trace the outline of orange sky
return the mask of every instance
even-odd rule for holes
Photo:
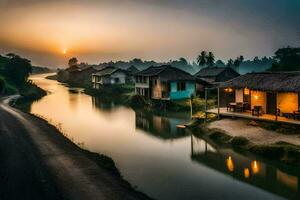
[[[255,20],[245,16],[243,20],[231,21],[237,18],[217,11],[215,7],[209,12],[210,4],[199,4],[192,1],[186,4],[166,3],[159,3],[155,0],[142,1],[130,0],[119,1],[115,0],[109,1],[102,0],[78,1],[65,0],[61,1],[37,1],[33,0],[15,1],[9,2],[0,0],[0,21],[1,25],[0,40],[0,53],[15,52],[28,57],[36,64],[50,66],[66,66],[67,59],[72,56],[77,56],[79,60],[94,63],[105,61],[122,59],[127,60],[137,57],[162,61],[184,57],[191,60],[203,49],[214,51],[216,55],[224,60],[242,54],[248,57],[266,55],[271,55],[279,45],[299,44],[296,31],[293,35],[293,29],[279,34],[272,34],[279,28],[270,29],[271,23],[267,23],[268,27],[264,29],[262,24],[255,25]],[[200,10],[193,8],[198,5]]]

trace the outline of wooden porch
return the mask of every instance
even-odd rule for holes
[[[291,118],[281,117],[283,116],[277,116],[277,120],[275,115],[267,114],[263,114],[258,117],[259,116],[253,116],[251,111],[241,112],[235,112],[229,111],[226,109],[228,108],[222,107],[218,110],[218,108],[207,110],[207,113],[211,113],[219,115],[225,117],[231,117],[240,118],[257,120],[264,121],[273,122],[277,122],[291,124],[300,125],[300,120],[295,120]]]

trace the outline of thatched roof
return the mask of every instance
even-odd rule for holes
[[[236,73],[237,76],[239,76],[239,75],[236,71],[229,67],[207,67],[203,68],[193,76],[198,77],[215,77],[222,73],[222,72],[227,71],[227,70],[233,72],[231,73]]]
[[[114,73],[118,71],[124,71],[122,72],[126,73],[126,71],[113,66],[110,66],[106,67],[99,71],[93,74],[93,75],[100,76],[109,76]]]
[[[242,88],[246,88],[254,90],[268,91],[291,92],[300,92],[300,72],[278,72],[274,73],[270,72],[265,72],[261,73],[249,73],[238,77],[226,82],[219,85],[220,88],[230,87],[239,89]]]
[[[159,76],[159,78],[163,81],[178,81],[176,80],[194,81],[195,79],[192,75],[186,72],[175,67],[173,67],[169,65],[162,65],[164,66],[160,66],[156,67],[152,66],[146,69],[135,74],[135,76]]]

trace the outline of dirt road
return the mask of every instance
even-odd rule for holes
[[[13,108],[8,105],[8,99],[1,99],[0,106],[0,174],[1,178],[0,183],[0,199],[99,199],[147,199],[147,196],[132,189],[129,184],[120,177],[109,172],[100,166],[83,151],[59,133],[59,131],[42,120]]]

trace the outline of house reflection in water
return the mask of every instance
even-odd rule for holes
[[[100,97],[92,96],[92,102],[93,108],[95,108],[102,111],[110,111],[114,108],[116,107],[116,103],[112,101],[106,101],[104,100]]]
[[[291,199],[300,199],[299,187],[300,181],[300,177],[299,170],[295,169],[287,169],[283,167],[277,168],[273,165],[272,166],[267,164],[262,161],[256,160],[237,153],[230,149],[221,149],[209,144],[204,140],[191,135],[191,156],[192,160],[201,164],[201,165],[205,165],[220,172],[224,174],[229,175],[235,179],[249,184],[260,188],[270,192]]]
[[[173,118],[172,118],[168,112],[168,116],[162,116],[158,114],[150,113],[140,111],[142,112],[136,112],[136,127],[140,129],[145,131],[145,133],[148,133],[156,137],[163,139],[172,139],[184,137],[188,136],[189,134],[186,130],[181,128],[177,128],[177,125],[183,124],[187,122],[189,118],[185,115],[180,117],[177,116]]]

